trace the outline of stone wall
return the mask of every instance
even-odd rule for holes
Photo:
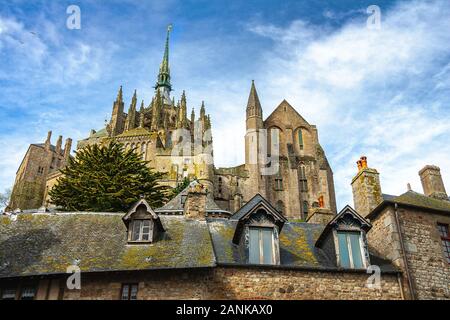
[[[399,209],[399,216],[406,249],[406,253],[409,267],[411,271],[416,293],[418,299],[450,299],[450,267],[445,259],[441,242],[437,227],[437,223],[443,223],[450,224],[450,216],[445,216],[436,214],[432,214],[410,209]]]
[[[381,289],[370,289],[366,287],[367,274],[363,272],[324,272],[297,270],[285,270],[269,268],[244,268],[221,267],[213,269],[197,269],[173,271],[168,270],[154,271],[116,275],[88,275],[82,276],[81,290],[64,290],[63,299],[119,299],[122,283],[139,283],[138,299],[280,299],[292,300],[303,299],[402,299],[401,291],[396,274],[382,275]]]
[[[450,268],[445,259],[441,242],[437,227],[437,223],[450,223],[450,217],[432,213],[404,207],[398,209],[399,220],[406,253],[406,257],[417,299],[450,299]],[[392,260],[394,264],[403,270],[406,270],[402,253],[399,234],[395,222],[394,207],[388,206],[375,218],[371,222],[373,226],[368,235],[368,240],[370,247],[380,255]],[[403,284],[408,289],[408,280],[404,271]]]

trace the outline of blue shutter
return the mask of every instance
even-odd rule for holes
[[[259,230],[255,228],[250,228],[249,231],[249,263],[254,264],[259,264],[260,262],[260,255],[259,234]]]
[[[344,232],[338,232],[339,253],[341,267],[350,268],[350,260],[349,256],[347,240],[346,233]]]
[[[352,257],[354,268],[363,268],[363,263],[361,253],[360,238],[360,234],[358,233],[348,233],[348,236],[350,240],[351,247],[352,253]]]
[[[262,237],[263,253],[263,263],[266,264],[273,264],[273,230],[264,228],[262,229],[261,230]]]

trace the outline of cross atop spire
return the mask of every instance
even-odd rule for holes
[[[160,91],[163,97],[170,101],[170,97],[169,94],[172,89],[170,81],[170,77],[169,56],[169,43],[170,33],[172,29],[172,24],[170,24],[167,29],[167,33],[165,45],[165,49],[163,59],[160,68],[155,89]]]

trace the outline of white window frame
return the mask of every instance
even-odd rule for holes
[[[334,230],[334,234],[335,244],[336,249],[338,258],[338,264],[341,268],[342,267],[340,247],[339,243],[338,232],[345,233],[359,233],[359,246],[361,258],[363,266],[363,268],[367,268],[367,261],[365,252],[365,248],[363,238],[363,233],[362,231],[354,230],[355,231],[349,230]],[[349,254],[350,268],[352,269],[356,269],[354,265],[353,258],[350,241],[348,241],[348,237],[346,237],[347,249],[347,250]]]
[[[152,221],[148,219],[135,219],[132,221],[130,237],[130,242],[151,242],[152,240],[150,236],[151,235]],[[148,235],[148,239],[146,240],[143,239],[144,231],[143,233],[144,225],[145,221],[148,221],[149,225],[148,226]],[[138,239],[134,239],[134,238],[136,223],[140,224],[139,228]]]
[[[250,236],[250,229],[257,229],[258,231],[259,254],[259,264],[267,264],[265,263],[264,262],[264,249],[262,236],[262,232],[260,232],[264,229],[269,230],[271,231],[271,235],[272,251],[271,249],[272,257],[272,262],[270,265],[276,265],[275,248],[274,228],[267,227],[249,226],[249,238]],[[250,244],[250,238],[249,241],[249,256],[250,254],[250,249],[251,251]]]

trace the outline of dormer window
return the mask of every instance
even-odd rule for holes
[[[344,268],[364,268],[361,239],[361,232],[351,232],[337,231],[338,244],[339,248],[339,258],[340,266]]]
[[[123,218],[123,220],[127,228],[127,236],[129,244],[150,243],[156,241],[161,233],[165,231],[158,216],[144,199],[140,199]]]
[[[131,241],[149,241],[150,239],[150,230],[152,226],[152,222],[149,220],[139,220],[137,219],[132,221],[132,233]]]
[[[366,234],[372,227],[370,223],[349,206],[347,206],[328,223],[316,242],[316,247],[325,248],[330,252],[334,251],[336,258],[336,265],[341,268],[350,269],[363,269],[370,265],[369,253],[366,238]]]
[[[274,264],[275,261],[274,234],[273,228],[269,228],[249,227],[249,264]]]
[[[279,240],[279,234],[282,229],[285,222],[288,220],[265,199],[258,194],[251,199],[234,214],[230,219],[237,221],[237,223],[232,242],[238,246],[240,251],[244,254],[247,264],[263,264],[272,265],[280,263]]]

